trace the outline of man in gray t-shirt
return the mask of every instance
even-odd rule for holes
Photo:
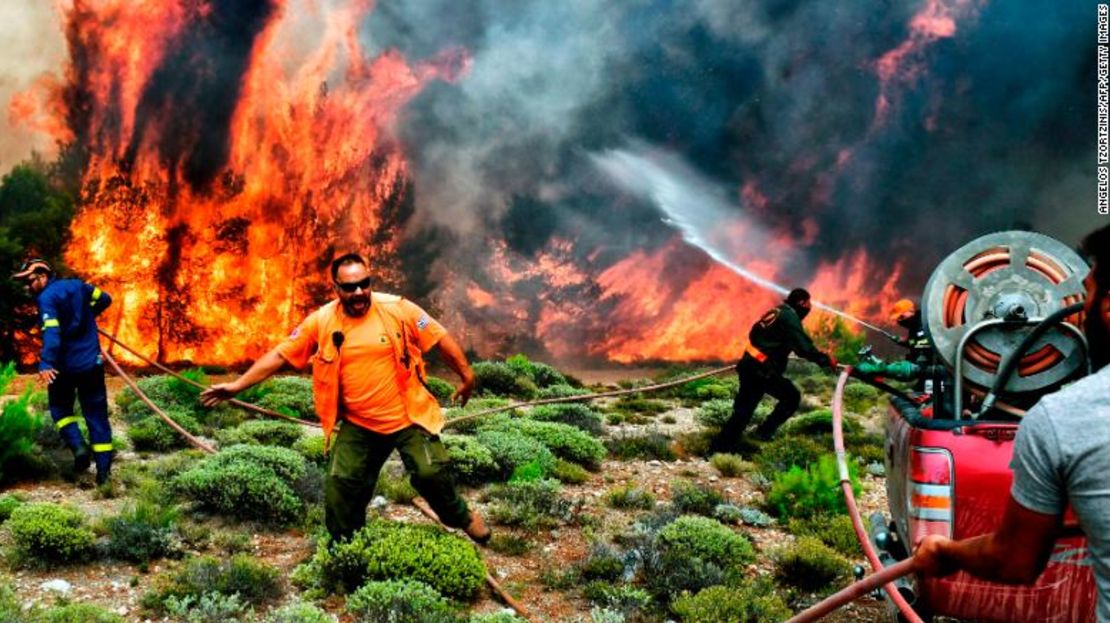
[[[1089,235],[1082,246],[1094,264],[1086,280],[1085,327],[1093,368],[1098,372],[1040,400],[1026,415],[1017,434],[1012,464],[1014,476],[1010,499],[997,532],[959,541],[937,536],[926,537],[914,553],[921,574],[940,576],[963,570],[986,580],[1013,583],[1032,583],[1045,568],[1055,543],[1065,507],[1070,503],[1087,538],[1099,593],[1098,622],[1110,623],[1110,366],[1105,365],[1110,361],[1110,225]]]

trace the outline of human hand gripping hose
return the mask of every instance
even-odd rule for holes
[[[909,623],[923,622],[892,582],[916,571],[916,561],[912,556],[902,561],[884,568],[873,548],[862,523],[851,487],[842,429],[842,405],[844,389],[847,381],[853,370],[851,366],[841,366],[841,372],[832,401],[834,447],[838,464],[841,485],[850,517],[858,539],[870,564],[877,573],[854,583],[789,619],[786,623],[808,623],[819,620],[832,612],[881,586]]]

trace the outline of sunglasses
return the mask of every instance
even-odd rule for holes
[[[336,281],[335,284],[341,291],[348,293],[353,293],[360,288],[365,291],[369,289],[372,280],[368,277],[356,282],[345,283]]]

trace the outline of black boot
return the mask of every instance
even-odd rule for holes
[[[87,470],[91,464],[91,454],[89,449],[85,444],[74,450],[74,467],[75,475],[80,475],[87,471]]]
[[[107,470],[103,471],[98,470],[96,476],[95,482],[98,487],[103,485],[108,482],[110,475],[110,471]]]

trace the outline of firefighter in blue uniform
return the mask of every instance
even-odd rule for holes
[[[93,460],[97,469],[96,481],[99,486],[108,480],[113,459],[111,430],[108,418],[108,405],[96,318],[111,304],[111,297],[105,292],[78,279],[57,279],[48,262],[39,259],[25,261],[13,278],[24,280],[29,290],[35,295],[42,322],[43,343],[39,366],[39,377],[47,384],[49,408],[57,430],[74,455],[74,464],[77,474],[85,472]],[[91,442],[91,450],[82,437],[74,411],[75,398],[79,401]]]
[[[768,394],[777,399],[777,404],[754,434],[756,439],[769,440],[775,432],[798,408],[801,398],[799,390],[784,374],[789,356],[792,352],[823,367],[836,368],[835,358],[818,350],[800,322],[811,310],[811,296],[806,290],[798,288],[791,291],[783,303],[767,312],[753,326],[749,334],[749,343],[737,366],[740,385],[733,407],[733,413],[711,444],[711,452],[734,452],[741,448],[743,434],[763,396]]]

